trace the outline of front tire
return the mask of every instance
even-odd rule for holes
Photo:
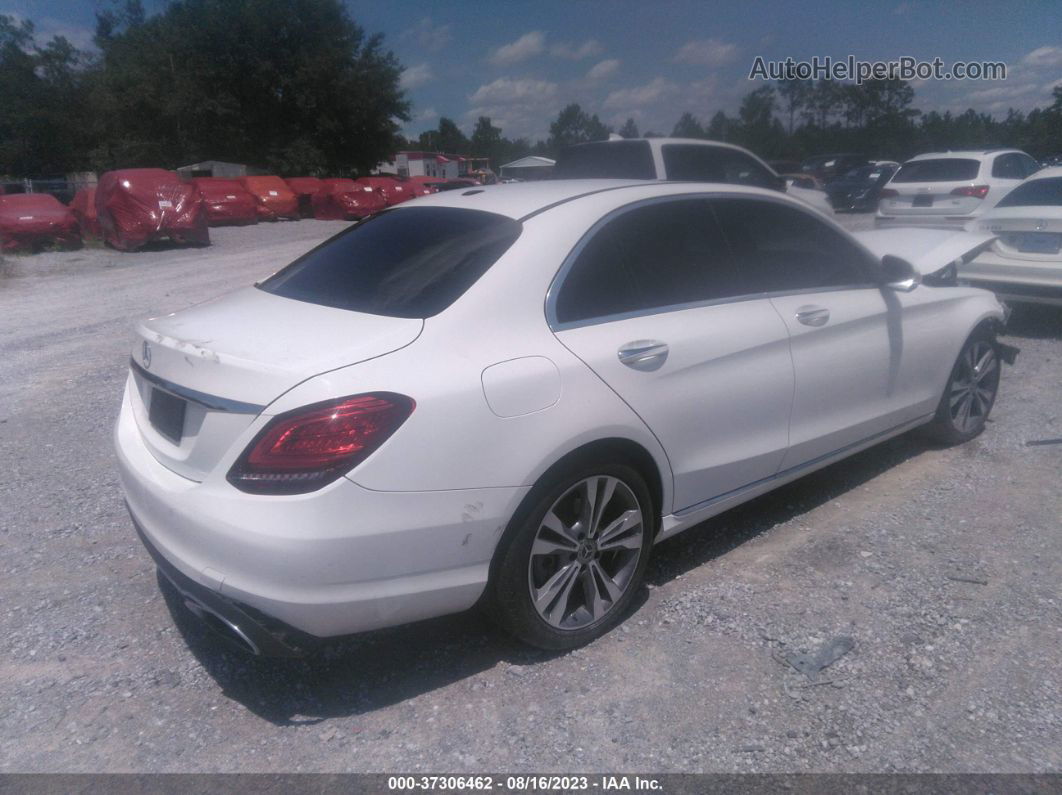
[[[580,647],[607,632],[622,620],[643,579],[655,529],[652,499],[643,477],[636,470],[622,463],[574,468],[544,484],[530,509],[514,524],[493,579],[492,614],[506,630],[524,642],[543,649],[564,650]]]
[[[930,435],[938,441],[947,445],[961,444],[974,438],[982,432],[997,395],[1001,370],[1001,361],[997,345],[993,336],[987,332],[977,332],[967,340],[952,370],[933,421],[928,428]]]

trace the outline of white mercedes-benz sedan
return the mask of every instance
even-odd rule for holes
[[[577,180],[505,185],[442,193],[386,210],[327,241],[257,285],[140,325],[115,436],[124,494],[140,538],[191,611],[256,654],[290,655],[316,639],[404,623],[485,605],[503,626],[530,645],[575,648],[620,622],[643,577],[652,545],[744,501],[888,438],[927,423],[946,442],[966,441],[982,431],[996,395],[1002,362],[995,338],[1006,313],[992,293],[955,284],[955,262],[991,243],[992,236],[934,230],[871,231],[864,244],[809,206],[775,191],[718,184]]]

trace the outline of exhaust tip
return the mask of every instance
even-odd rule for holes
[[[260,657],[261,652],[255,643],[234,623],[202,604],[190,598],[185,598],[184,606],[206,625],[210,630],[242,651]]]

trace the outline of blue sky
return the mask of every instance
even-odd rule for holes
[[[478,115],[489,115],[508,137],[545,138],[550,122],[564,105],[574,101],[616,127],[632,116],[642,128],[667,133],[686,109],[705,121],[719,109],[734,113],[743,94],[763,84],[746,79],[756,55],[769,59],[854,56],[871,61],[908,55],[921,59],[1004,61],[1008,66],[1007,81],[916,82],[916,108],[960,112],[969,107],[1002,115],[1009,106],[1024,110],[1050,103],[1051,87],[1062,82],[1062,2],[1051,0],[1003,3],[913,0],[786,2],[778,0],[723,3],[631,0],[428,2],[421,0],[345,0],[353,18],[369,32],[380,32],[406,68],[403,79],[413,106],[413,119],[404,129],[410,136],[435,126],[440,116],[449,116],[469,133]],[[0,12],[33,19],[44,36],[61,33],[83,47],[90,43],[95,11],[107,4],[99,0],[0,0]],[[149,10],[163,6],[159,0],[145,0]]]

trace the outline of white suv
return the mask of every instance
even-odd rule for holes
[[[1020,150],[997,149],[993,150],[937,152],[919,155],[905,162],[882,190],[875,222],[877,226],[926,226],[957,229],[995,205],[1003,196],[1040,167],[1034,159]]]
[[[613,137],[608,140],[579,144],[567,147],[560,152],[553,170],[553,179],[633,179],[727,183],[763,188],[786,193],[809,204],[821,212],[831,216],[834,210],[824,191],[806,188],[791,184],[755,154],[739,146],[711,140],[674,138],[628,139]]]

